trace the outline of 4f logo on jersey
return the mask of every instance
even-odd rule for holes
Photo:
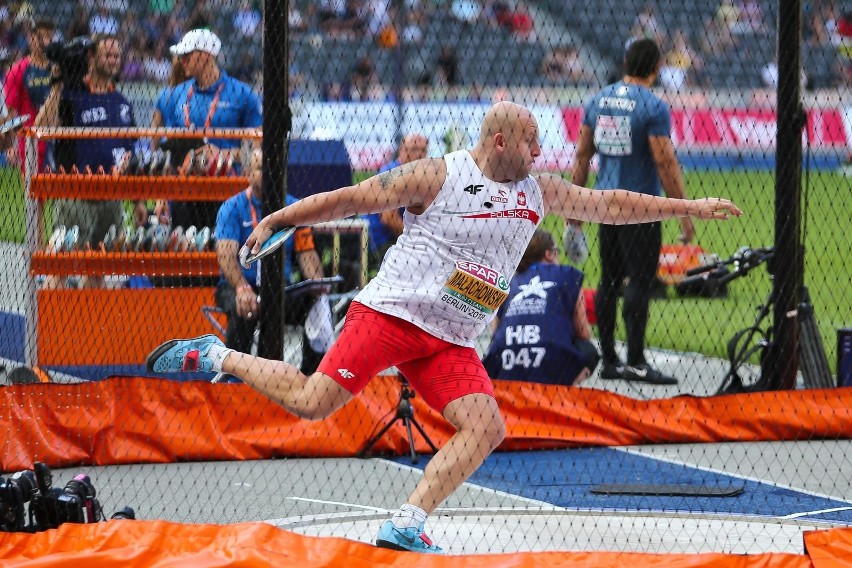
[[[480,184],[476,184],[478,185],[470,185],[464,188],[463,192],[464,191],[474,196],[483,189],[484,186]]]
[[[524,192],[520,191],[517,194],[517,202],[518,206],[526,206],[526,196]]]
[[[354,373],[353,373],[347,369],[342,368],[337,370],[337,371],[343,379],[351,379],[355,377]]]

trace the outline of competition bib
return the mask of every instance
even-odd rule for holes
[[[442,300],[447,304],[455,307],[460,311],[475,319],[481,320],[498,309],[508,296],[509,283],[507,278],[498,272],[486,266],[466,261],[456,261],[454,271],[444,286]]]
[[[612,156],[626,156],[632,153],[631,125],[629,116],[616,116],[598,115],[594,131],[594,145],[601,154]]]

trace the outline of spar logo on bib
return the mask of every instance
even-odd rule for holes
[[[502,304],[508,296],[509,283],[507,277],[487,266],[467,261],[456,261],[454,270],[443,289],[445,293],[443,300],[447,303],[476,319],[484,319],[485,314],[490,314]]]

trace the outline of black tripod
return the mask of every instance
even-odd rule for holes
[[[751,326],[737,332],[730,340],[727,347],[730,366],[716,394],[730,394],[774,390],[778,388],[765,373],[765,358],[774,339],[772,326],[763,326],[764,321],[770,314],[775,301],[774,289],[758,310],[757,317]],[[801,285],[801,301],[796,312],[800,332],[798,345],[802,375],[806,388],[829,388],[833,386],[821,336],[815,320],[814,311],[807,288]],[[729,259],[687,271],[689,277],[682,282],[703,278],[705,289],[718,290],[734,279],[747,274],[754,268],[774,258],[774,247],[755,249],[744,247]],[[751,381],[744,381],[745,367],[756,357],[760,365],[760,373]],[[729,272],[724,267],[732,263],[735,269]],[[770,279],[774,277],[770,264]]]
[[[414,417],[412,404],[409,400],[415,397],[414,391],[410,389],[410,385],[405,377],[399,372],[398,377],[401,383],[401,391],[395,417],[382,428],[374,437],[369,440],[361,451],[356,456],[362,458],[367,457],[370,450],[375,444],[393,425],[397,420],[401,420],[406,427],[409,443],[411,459],[413,464],[418,464],[418,456],[415,449],[412,427],[412,423],[417,429],[431,448],[433,453],[437,453],[438,449],[428,436],[422,427]]]

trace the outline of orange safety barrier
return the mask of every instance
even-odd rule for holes
[[[810,557],[815,568],[849,568],[852,564],[852,528],[827,531],[808,531],[804,532],[805,551]]]
[[[214,303],[214,288],[154,288],[150,289],[126,289],[38,290],[37,297],[39,365],[103,365],[142,364],[151,348],[173,337],[192,337],[211,332],[211,325],[204,317],[200,307]],[[147,253],[144,258],[138,257],[137,262],[149,267],[145,259],[165,257],[186,257],[183,274],[190,267],[201,266],[198,253]],[[63,255],[42,255],[46,262],[56,256],[74,256],[92,261],[107,254],[101,253],[67,253]],[[87,273],[97,275],[96,271],[82,270],[59,273],[68,274]],[[137,256],[131,254],[108,255],[121,258]]]
[[[714,553],[698,554],[656,554],[636,552],[520,552],[508,554],[481,554],[465,556],[442,556],[395,551],[341,538],[304,536],[263,523],[244,523],[229,525],[194,525],[156,521],[112,521],[104,523],[82,525],[67,523],[57,529],[34,534],[0,533],[0,559],[5,568],[22,568],[40,566],[84,566],[91,568],[122,566],[200,566],[298,566],[305,568],[324,566],[345,566],[349,568],[372,568],[376,566],[419,566],[425,568],[497,568],[508,566],[515,568],[547,566],[564,567],[607,568],[614,566],[652,566],[672,568],[722,567],[727,568],[820,568],[830,566],[849,566],[849,558],[841,556],[831,541],[852,539],[852,529],[836,529],[807,533],[808,555],[771,553],[744,555]]]
[[[240,566],[245,567],[296,566],[303,568],[324,567],[371,568],[378,566],[416,566],[424,568],[536,568],[541,566],[587,568],[626,566],[666,568],[823,568],[850,566],[849,557],[836,543],[841,541],[847,543],[852,539],[852,529],[842,528],[806,533],[807,554],[766,553],[750,555],[739,555],[718,553],[686,554],[619,552],[531,552],[453,556],[440,556],[394,551],[342,538],[304,536],[263,523],[245,523],[226,525],[172,523],[163,521],[123,520],[92,524],[62,524],[58,529],[33,534],[17,533],[0,533],[0,559],[4,568],[30,568],[52,566],[111,568],[115,566],[182,567]]]
[[[325,456],[354,456],[397,402],[398,388],[393,377],[377,377],[358,398],[328,419],[317,422],[300,421],[246,385],[135,378],[114,378],[94,383],[11,386],[0,390],[4,412],[0,419],[0,444],[5,448],[3,471],[26,469],[37,459],[59,468],[74,465],[233,459],[259,459],[282,455]],[[777,568],[829,568],[852,565],[852,528],[805,532],[806,555],[765,553],[755,555],[588,552],[572,553],[553,552],[441,557],[395,552],[344,539],[305,537],[261,523],[226,525],[194,525],[154,521],[114,521],[88,525],[62,524],[58,529],[34,534],[0,533],[0,564],[11,567],[79,565],[202,566],[225,565],[376,566],[415,565],[427,567],[573,566],[596,567],[623,565],[670,567]],[[852,389],[789,391],[722,396],[639,401],[603,391],[495,380],[496,395],[507,422],[508,435],[500,450],[540,449],[585,445],[614,445],[656,442],[701,442],[848,438],[852,404]],[[443,419],[416,398],[412,400],[420,422],[435,442],[442,445],[452,433]],[[376,451],[408,452],[407,435],[399,423],[376,446]],[[785,412],[790,408],[808,408],[809,412]],[[425,452],[425,442],[417,438],[418,450]]]
[[[187,461],[267,459],[275,456],[354,457],[398,404],[399,386],[394,377],[382,376],[375,378],[361,395],[328,419],[312,422],[299,419],[246,385],[143,378],[113,378],[91,383],[22,385],[0,388],[0,448],[0,469],[7,472],[30,468],[35,460],[56,467]],[[727,441],[759,441],[841,439],[852,438],[852,389],[786,391],[693,398],[638,400],[599,390],[495,380],[495,393],[507,426],[507,435],[499,451],[534,450],[587,446],[616,446],[656,443],[709,443]],[[436,445],[443,445],[454,432],[447,422],[416,397],[412,401],[419,422]],[[406,428],[399,421],[377,442],[374,452],[408,453]],[[418,452],[430,452],[425,440],[414,436]]]

